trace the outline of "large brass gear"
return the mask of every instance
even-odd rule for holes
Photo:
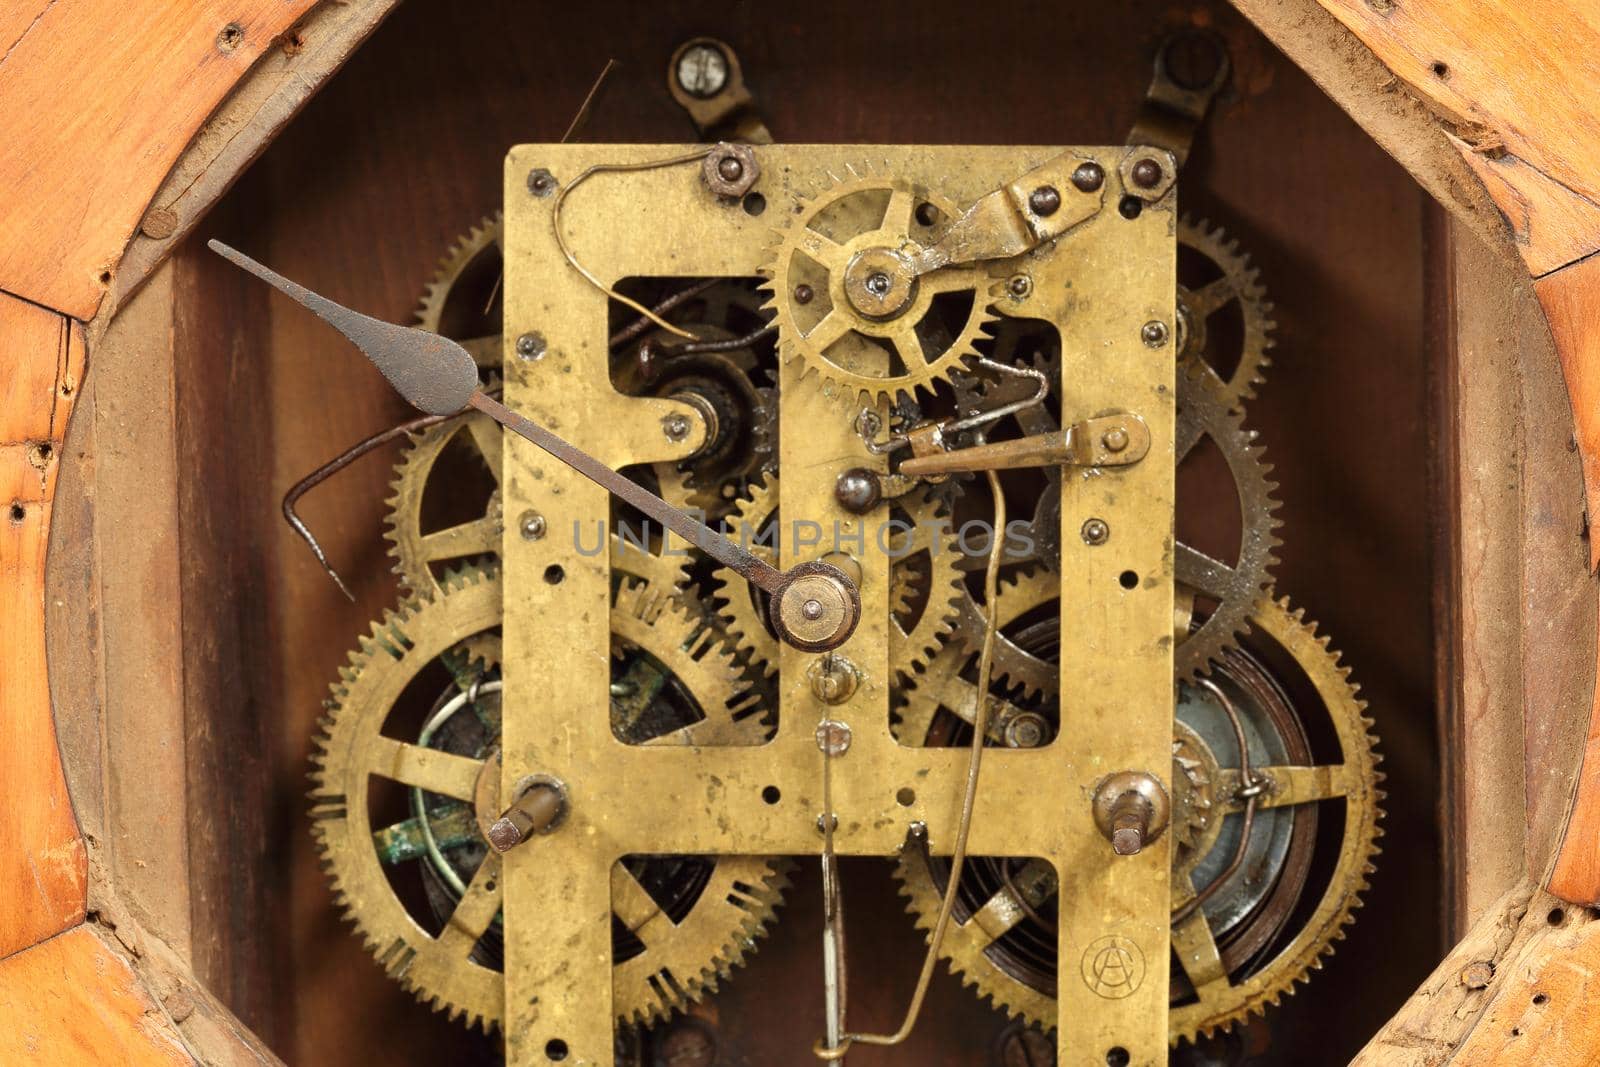
[[[436,592],[406,602],[377,622],[339,674],[313,755],[313,831],[337,901],[388,973],[433,1007],[489,1029],[503,1016],[503,978],[485,944],[501,908],[498,854],[472,839],[481,857],[437,934],[412,914],[390,883],[375,844],[394,841],[396,828],[373,826],[369,781],[382,777],[420,788],[437,804],[472,805],[478,832],[498,815],[499,762],[494,740],[467,754],[401,741],[382,732],[402,695],[422,673],[441,661],[494,662],[503,610],[499,573],[468,568],[450,575]],[[710,992],[744,959],[771,920],[786,883],[786,863],[759,857],[646,857],[629,859],[613,870],[613,881],[634,882],[616,897],[633,902],[615,921],[614,998],[618,1021],[639,1026],[666,1016]],[[625,696],[613,705],[613,728],[632,743],[757,744],[769,735],[761,710],[728,653],[701,621],[645,583],[623,582],[612,608],[613,654],[620,669],[657,674],[658,690],[688,700],[703,718],[681,725],[642,704],[631,709]],[[457,671],[447,693],[464,693],[477,711],[482,673],[469,680]]]
[[[948,380],[978,354],[974,346],[995,316],[990,305],[991,274],[980,266],[945,267],[917,278],[905,308],[890,317],[871,317],[858,311],[845,293],[845,278],[853,260],[863,253],[884,248],[898,252],[932,245],[961,211],[941,195],[897,178],[857,176],[852,168],[852,176],[809,198],[801,198],[779,236],[776,257],[767,272],[782,359],[800,360],[819,377],[825,393],[871,403],[931,392],[936,382]]]
[[[412,593],[436,593],[443,568],[467,563],[485,565],[498,559],[504,522],[501,504],[502,429],[486,414],[473,410],[411,435],[409,444],[395,468],[384,531],[396,572],[406,590]],[[450,460],[481,466],[492,484],[474,501],[461,501],[472,517],[438,529],[426,528],[425,499],[431,486],[442,480],[436,469],[450,450],[469,450],[470,458],[458,454]],[[649,582],[657,589],[676,590],[687,580],[687,554],[647,551],[613,536],[611,559],[614,570]],[[688,507],[693,496],[686,477],[669,464],[656,464],[662,496],[675,506]],[[454,496],[465,496],[464,485],[456,484]],[[593,534],[580,531],[580,539]]]
[[[1179,473],[1179,509],[1185,508],[1183,466],[1204,440],[1209,440],[1223,459],[1229,474],[1239,516],[1238,541],[1232,560],[1218,559],[1179,539],[1174,548],[1181,619],[1176,635],[1175,662],[1180,679],[1199,677],[1247,631],[1249,611],[1271,586],[1279,538],[1277,486],[1255,432],[1245,428],[1243,412],[1229,404],[1224,383],[1207,365],[1198,364],[1178,370],[1175,463]],[[1059,569],[1060,472],[1046,471],[1047,482],[1028,530],[1037,562],[1050,572]],[[995,676],[1024,687],[1027,694],[1055,692],[1055,670],[1001,641],[995,649]],[[957,630],[967,649],[974,653],[983,645],[984,613],[975,598],[965,592],[959,602]],[[1029,435],[1058,431],[1056,419],[1041,405],[1016,414],[1018,425]],[[1058,380],[1057,360],[1049,351],[1037,351],[1026,357],[1028,363]]]
[[[1203,363],[1218,374],[1229,407],[1238,407],[1255,395],[1271,362],[1269,351],[1275,343],[1271,335],[1277,324],[1272,317],[1273,306],[1259,280],[1260,273],[1234,239],[1228,237],[1222,229],[1185,215],[1178,225],[1179,273],[1177,292],[1178,340],[1181,366],[1192,367]],[[1211,318],[1235,305],[1240,319],[1238,337],[1226,352],[1220,350]]]
[[[959,586],[958,548],[939,500],[924,491],[917,490],[888,504],[885,520],[906,524],[889,527],[890,591],[889,663],[900,673],[909,673],[924,666],[954,627]],[[777,642],[769,626],[764,594],[731,568],[720,565],[714,572],[713,603],[733,643],[748,663],[768,677],[777,671]],[[776,564],[776,553],[768,542],[780,495],[777,474],[751,485],[749,494],[738,502],[729,523],[733,536],[766,562]]]
[[[1203,439],[1210,438],[1222,457],[1230,474],[1240,516],[1238,545],[1233,562],[1217,559],[1183,541],[1174,541],[1174,569],[1181,602],[1191,624],[1178,630],[1179,642],[1173,653],[1179,679],[1196,678],[1209,672],[1213,663],[1247,631],[1250,613],[1271,587],[1275,550],[1279,545],[1276,488],[1255,431],[1245,429],[1241,411],[1229,405],[1216,375],[1204,365],[1180,369],[1175,440],[1175,460],[1181,487],[1183,465]],[[1195,613],[1196,598],[1204,602],[1201,612]]]
[[[1373,724],[1336,653],[1286,600],[1261,599],[1250,617],[1255,629],[1292,660],[1320,701],[1340,747],[1341,763],[1273,782],[1282,800],[1265,811],[1308,811],[1303,805],[1342,796],[1347,800],[1337,859],[1321,897],[1291,938],[1276,937],[1291,909],[1286,905],[1273,936],[1219,950],[1203,908],[1184,916],[1179,909],[1193,897],[1195,870],[1216,856],[1226,815],[1239,811],[1237,768],[1223,767],[1190,727],[1175,719],[1173,754],[1173,868],[1175,915],[1173,946],[1182,970],[1174,974],[1174,1004],[1169,1013],[1169,1038],[1174,1044],[1227,1029],[1290,994],[1332,952],[1361,902],[1378,848],[1381,790]],[[1050,1029],[1056,1018],[1053,947],[1049,947],[1051,970],[1024,980],[994,956],[999,939],[1049,908],[1055,894],[1055,872],[1038,860],[1027,860],[1008,868],[989,902],[968,901],[956,910],[940,950],[955,973],[1008,1013]],[[971,722],[977,692],[968,681],[938,689],[941,663],[938,659],[927,674],[931,684],[911,690],[899,710],[896,735],[907,745],[927,737],[941,711]],[[909,910],[922,930],[931,931],[945,886],[925,850],[907,849],[896,869]],[[1001,600],[1002,618],[1016,620],[1040,605],[1012,586],[1013,604]],[[996,698],[996,717],[1003,723],[1015,706]],[[998,735],[1004,727],[992,731],[990,744],[1016,743]]]

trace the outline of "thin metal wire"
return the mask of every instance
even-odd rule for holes
[[[1007,416],[1043,403],[1049,391],[1049,380],[1043,372],[1033,368],[1011,366],[980,356],[974,365],[1000,374],[1035,379],[1037,388],[1033,395],[995,408],[978,412],[960,419],[940,424],[941,434],[949,435],[989,425]],[[881,442],[875,436],[882,427],[882,421],[875,412],[868,408],[858,417],[855,428],[864,441],[869,451],[877,455],[889,454],[912,444],[909,435],[893,432]]]
[[[371,451],[402,436],[423,430],[458,416],[430,416],[420,417],[370,436],[313,471],[287,491],[282,502],[282,511],[286,522],[307,545],[323,568],[345,596],[353,602],[355,598],[329,560],[317,539],[297,512],[298,501],[308,492]],[[718,284],[722,279],[710,279],[687,287],[663,299],[653,309],[656,314],[665,314]],[[640,317],[611,336],[608,343],[612,351],[647,331],[651,325],[651,319]],[[490,395],[499,395],[499,389],[490,390]]]
[[[641,163],[603,163],[591,165],[562,187],[556,196],[552,209],[552,227],[559,247],[568,264],[597,289],[609,297],[633,309],[674,335],[690,340],[696,340],[693,334],[668,322],[643,305],[609,287],[579,262],[570,247],[560,225],[561,215],[566,200],[577,187],[595,175],[602,173],[630,173],[686,164],[704,159],[715,147],[710,145],[685,154]]]
[[[890,1047],[904,1042],[915,1027],[926,996],[953,910],[964,865],[985,744],[990,703],[989,691],[998,623],[998,575],[1003,554],[997,535],[993,540],[985,576],[986,630],[979,661],[974,729],[962,807],[954,841],[948,882],[917,984],[900,1027],[892,1034],[845,1033],[839,1041],[826,1046],[820,1039],[813,1047],[813,1053],[820,1059],[830,1062],[841,1061],[854,1043]],[[1006,509],[1002,489],[996,473],[989,470],[986,474],[994,502],[994,531],[1005,529]]]
[[[439,848],[424,803],[424,790],[413,786],[410,793],[410,808],[417,821],[424,844],[425,854],[441,877],[458,894],[465,894],[467,887]],[[425,748],[439,728],[464,706],[476,703],[480,693],[501,692],[502,682],[497,680],[484,682],[480,673],[466,691],[459,693],[434,711],[419,734],[417,745]]]

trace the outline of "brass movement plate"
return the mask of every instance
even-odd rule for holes
[[[858,407],[845,396],[826,396],[798,359],[782,365],[779,514],[866,538],[860,562],[863,622],[841,651],[864,675],[846,704],[824,708],[805,678],[816,656],[782,648],[777,737],[760,747],[626,746],[612,736],[609,709],[609,557],[579,553],[572,531],[609,519],[606,493],[514,435],[505,435],[504,514],[540,513],[550,534],[526,541],[509,520],[502,549],[505,570],[503,792],[529,774],[553,774],[568,785],[572,810],[562,828],[504,856],[505,1019],[509,1064],[612,1064],[612,870],[626,854],[818,855],[824,759],[813,732],[823,716],[851,724],[853,744],[830,768],[839,854],[892,856],[920,820],[935,854],[949,854],[966,774],[967,750],[901,747],[889,733],[888,556],[874,549],[873,523],[838,508],[834,479],[847,467],[884,468],[851,427]],[[1133,857],[1117,857],[1093,823],[1091,793],[1106,775],[1130,768],[1169,778],[1172,726],[1174,351],[1142,343],[1145,322],[1174,323],[1174,206],[1172,193],[1129,220],[1117,210],[1124,147],[1074,149],[1105,167],[1105,207],[1052,243],[993,268],[997,288],[1020,269],[1033,278],[1024,307],[995,298],[996,311],[1050,320],[1062,333],[1063,425],[1122,409],[1142,416],[1153,440],[1145,461],[1125,468],[1065,472],[1062,505],[1061,736],[1033,750],[993,749],[987,754],[969,843],[972,855],[1040,856],[1060,874],[1059,1063],[1101,1066],[1118,1047],[1136,1064],[1165,1063],[1168,1048],[1169,852],[1164,836]],[[560,221],[576,257],[608,286],[628,277],[753,277],[769,264],[778,233],[798,203],[856,175],[897,176],[964,206],[1060,153],[1056,147],[757,146],[763,213],[710,195],[695,164],[594,175],[567,198]],[[552,225],[555,196],[534,194],[528,176],[542,167],[561,188],[591,164],[644,163],[694,151],[696,146],[548,145],[513,148],[505,172],[505,401],[612,467],[686,458],[702,441],[695,410],[672,400],[625,397],[612,388],[608,368],[608,298],[565,261]],[[1103,519],[1112,536],[1092,547],[1078,533],[1087,518]],[[676,443],[663,432],[663,418],[689,416],[696,429]],[[516,338],[532,332],[544,339],[537,359],[519,357]],[[781,566],[800,562],[786,537]]]

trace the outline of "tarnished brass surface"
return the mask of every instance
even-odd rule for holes
[[[828,395],[790,352],[781,374],[780,511],[785,523],[806,518],[851,546],[860,535],[861,623],[841,650],[861,681],[840,703],[823,704],[807,675],[817,657],[785,645],[778,648],[779,731],[766,746],[624,746],[609,729],[609,559],[577,552],[572,532],[610,514],[602,491],[521,440],[506,440],[503,513],[538,512],[551,532],[533,540],[506,529],[501,546],[506,572],[503,790],[539,772],[566,782],[572,803],[563,826],[504,855],[505,1033],[510,1064],[612,1062],[612,868],[627,854],[817,854],[823,759],[814,732],[823,716],[850,726],[850,748],[830,761],[839,853],[893,856],[913,822],[925,822],[933,854],[949,852],[966,771],[965,752],[900,746],[889,733],[891,580],[888,556],[872,548],[875,518],[845,512],[834,495],[838,475],[848,468],[886,469],[853,429],[857,398],[884,378],[851,368],[867,385]],[[1163,199],[1132,219],[1103,209],[1026,256],[1030,295],[1000,310],[1056,322],[1063,338],[1064,422],[1135,409],[1150,427],[1151,449],[1143,463],[1064,479],[1061,644],[1062,739],[1039,749],[996,751],[981,781],[970,843],[975,855],[1035,855],[1054,867],[1068,908],[1057,948],[1075,980],[1061,983],[1060,1062],[1097,1065],[1119,1047],[1137,1064],[1165,1059],[1170,858],[1165,836],[1134,856],[1118,857],[1095,827],[1090,801],[1096,782],[1121,769],[1170,776],[1174,351],[1141,341],[1146,322],[1174,322],[1172,199]],[[1061,155],[1061,149],[760,146],[762,214],[712,196],[693,166],[600,175],[568,198],[561,221],[577,256],[609,286],[629,276],[746,277],[770,267],[780,225],[840,183],[882,178],[887,189],[963,207]],[[606,296],[565,263],[552,230],[551,199],[529,194],[528,173],[542,167],[563,185],[593,163],[651,162],[687,151],[675,146],[521,146],[509,154],[506,175],[505,401],[611,466],[679,460],[702,445],[705,426],[689,404],[617,394],[608,377]],[[1073,150],[1103,168],[1106,203],[1118,197],[1122,148]],[[1085,546],[1075,531],[1091,515],[1119,530],[1114,548]],[[1022,264],[1001,259],[983,267],[982,305]],[[831,542],[800,553],[786,537],[778,562],[784,567],[826,554]],[[536,359],[519,356],[514,338],[536,331],[544,344]],[[690,420],[690,431],[674,441],[661,427],[672,414]],[[1138,964],[1109,985],[1101,960]],[[1041,811],[1041,792],[1060,801]]]

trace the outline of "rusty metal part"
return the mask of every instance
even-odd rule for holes
[[[710,37],[697,37],[683,43],[674,52],[668,64],[667,81],[669,92],[688,114],[702,137],[735,140],[758,144],[771,143],[772,137],[761,115],[756,101],[746,84],[737,54],[726,42]]]
[[[497,572],[469,570],[453,575],[434,596],[407,601],[374,625],[335,685],[313,758],[312,827],[338,901],[390,975],[435,1007],[489,1029],[503,1016],[504,985],[497,953],[481,952],[482,939],[497,939],[505,893],[502,859],[480,837],[473,868],[437,935],[414,918],[380,865],[368,782],[375,778],[418,788],[437,801],[471,804],[483,829],[500,813],[498,737],[472,755],[397,740],[384,730],[409,682],[479,641],[498,647],[505,600]],[[628,860],[612,869],[612,915],[628,933],[618,946],[613,985],[617,1021],[637,1025],[665,1017],[714,989],[749,952],[769,924],[787,881],[785,862],[749,856],[719,858],[677,873],[672,858]],[[726,651],[704,643],[702,624],[643,584],[622,584],[610,613],[618,668],[625,681],[633,664],[675,691],[680,690],[708,717],[686,723],[646,714],[629,727],[631,740],[659,745],[759,744],[768,730]],[[454,684],[464,693],[477,683],[457,674]]]
[[[752,189],[760,177],[760,166],[754,152],[746,145],[720,141],[706,156],[702,166],[702,176],[708,188],[714,195],[729,199],[739,199]]]
[[[211,239],[207,247],[280,291],[339,331],[367,357],[409,404],[430,415],[449,415],[461,411],[479,392],[478,368],[471,355],[453,340],[421,330],[397,325],[350,310],[286,278],[218,240]]]
[[[1205,365],[1220,379],[1227,402],[1235,408],[1254,396],[1268,368],[1276,323],[1272,317],[1273,306],[1248,255],[1219,227],[1185,216],[1179,221],[1178,334],[1181,361],[1186,371]],[[1218,337],[1235,333],[1216,329],[1211,320],[1232,314],[1238,316],[1237,342],[1223,351]]]
[[[1134,123],[1126,139],[1129,144],[1156,146],[1171,153],[1179,167],[1186,161],[1195,135],[1215,97],[1226,83],[1230,72],[1229,56],[1220,35],[1205,30],[1187,28],[1162,41],[1156,56],[1152,81]]]
[[[989,470],[1065,466],[1096,468],[1128,466],[1142,461],[1149,452],[1152,437],[1145,421],[1137,413],[1120,412],[1082,420],[1053,433],[982,445],[905,460],[900,466],[901,473],[921,477]]]
[[[1289,765],[1219,767],[1191,728],[1175,722],[1172,799],[1174,946],[1181,969],[1174,972],[1169,1026],[1172,1043],[1225,1030],[1290,994],[1334,947],[1359,904],[1376,850],[1381,797],[1372,723],[1337,656],[1288,602],[1262,599],[1251,618],[1255,639],[1276,647],[1302,673],[1340,749],[1340,763],[1308,767],[1310,751],[1289,709],[1258,662],[1234,652],[1228,660],[1229,677],[1259,693],[1275,730],[1284,731]],[[980,870],[945,951],[955,971],[1009,1013],[1048,1028],[1056,1021],[1056,963],[1037,939],[1053,925],[1053,910],[1041,911],[1055,895],[1054,872],[1045,867],[1035,881],[1003,865]],[[1253,804],[1258,817],[1292,812],[1296,830],[1282,872],[1248,918],[1214,930],[1211,906],[1190,906],[1203,860],[1219,885],[1236,878],[1227,870],[1236,851],[1220,837],[1225,819],[1240,819]],[[941,673],[941,655],[900,711],[898,734],[903,743],[960,744],[969,732],[975,694],[957,676]],[[1324,801],[1345,805],[1337,860],[1310,908],[1297,909],[1296,901],[1310,869],[1312,838],[1299,823],[1303,812],[1314,831],[1316,806]],[[909,909],[924,929],[946,883],[936,859],[908,850],[897,871]],[[1281,784],[1250,796],[1239,796],[1245,767],[1257,778]],[[1003,590],[1001,619],[1027,617],[1029,601],[1009,603]],[[1293,931],[1284,926],[1293,914],[1305,917]],[[990,728],[990,744],[1007,743]],[[997,713],[1007,705],[996,697]]]
[[[918,215],[918,204],[933,204],[941,221],[956,217],[955,203],[934,192],[895,178],[864,177],[849,167],[850,178],[810,197],[800,198],[782,234],[775,258],[766,268],[783,359],[800,361],[819,378],[824,393],[870,404],[928,391],[978,355],[973,347],[992,318],[989,274],[977,268],[954,267],[913,278],[905,248],[926,247],[946,223],[925,224]],[[802,285],[813,294],[803,302],[794,297]]]
[[[1137,855],[1147,843],[1156,839],[1165,831],[1171,816],[1171,801],[1166,787],[1159,778],[1147,771],[1120,771],[1104,778],[1096,788],[1092,800],[1095,821],[1101,832],[1112,844],[1117,856]]]
[[[354,602],[355,598],[328,559],[318,540],[298,514],[297,504],[305,494],[345,468],[362,456],[390,442],[421,432],[446,420],[450,416],[423,416],[368,437],[308,474],[286,492],[281,504],[281,510],[286,522],[309,547],[324,570],[348,599]]]

